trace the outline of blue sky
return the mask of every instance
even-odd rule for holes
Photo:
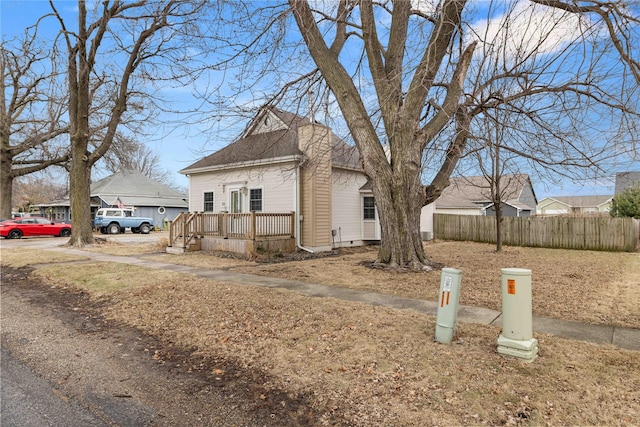
[[[176,185],[187,188],[188,179],[177,172],[209,152],[215,151],[231,140],[240,130],[241,123],[236,123],[236,127],[230,130],[224,122],[203,120],[203,121],[178,128],[170,126],[159,126],[155,136],[144,141],[148,147],[160,156],[161,168],[171,172],[171,179]],[[575,195],[613,194],[614,178],[616,172],[632,170],[640,170],[640,160],[633,161],[624,159],[617,165],[611,166],[610,172],[603,178],[586,180],[579,182],[567,180],[556,186],[546,186],[541,183],[533,182],[538,200],[548,196]],[[0,0],[0,25],[3,37],[7,39],[22,33],[26,27],[35,23],[38,18],[50,12],[48,1],[34,0]],[[188,88],[180,89],[180,87],[161,91],[162,95],[172,99],[172,107],[180,109],[181,104],[185,110],[195,105]],[[54,38],[58,31],[58,23],[50,17],[46,24],[39,34]],[[76,1],[55,1],[61,13],[73,16],[76,9]],[[170,121],[183,120],[183,118],[172,115],[165,117]]]
[[[198,151],[205,146],[210,150],[221,148],[220,144],[212,144],[210,134],[196,125],[185,126],[180,128],[168,125],[160,127],[155,135],[145,141],[146,145],[160,156],[161,168],[170,171],[172,181],[177,185],[186,189],[188,185],[188,179],[177,171],[188,166],[200,158]],[[3,38],[8,39],[23,34],[25,28],[34,24],[38,18],[51,12],[48,1],[36,0],[0,0],[0,26]],[[181,90],[177,88],[163,90],[163,96],[171,100],[171,105],[177,108],[182,104],[186,109],[196,104],[190,95],[190,89]],[[55,37],[59,30],[59,25],[55,19],[51,17],[45,20],[39,30],[39,34],[51,40]],[[76,23],[70,19],[77,11],[77,1],[68,0],[66,1],[56,1],[55,4],[61,14],[67,15],[70,23]],[[166,120],[172,122],[183,119],[177,115],[165,114]],[[99,174],[95,179],[103,178],[106,174]]]

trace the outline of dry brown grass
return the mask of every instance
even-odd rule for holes
[[[164,253],[168,243],[168,238],[160,238],[151,243],[131,244],[123,243],[116,240],[111,240],[104,238],[97,237],[95,244],[85,247],[84,250],[91,252],[98,252],[113,255],[123,256],[159,253]]]
[[[83,255],[68,254],[60,252],[46,251],[38,251],[31,249],[17,248],[19,249],[5,249],[0,252],[0,263],[3,265],[8,265],[17,268],[33,265],[85,261],[91,259],[87,256]]]
[[[460,304],[490,308],[496,310],[501,310],[501,269],[514,267],[532,269],[533,315],[586,322],[640,328],[640,310],[636,307],[640,297],[640,279],[631,273],[640,271],[640,254],[513,247],[505,247],[501,253],[496,253],[494,245],[468,242],[449,242],[437,241],[425,245],[426,252],[435,263],[463,270]],[[335,256],[276,263],[259,263],[219,257],[198,253],[182,255],[163,255],[153,259],[207,268],[213,268],[306,281],[314,283],[373,291],[406,297],[430,300],[437,300],[441,272],[401,273],[371,268],[366,265],[375,259],[377,246],[337,250]]]
[[[433,342],[434,318],[421,314],[330,299],[313,299],[288,291],[240,286],[197,279],[183,283],[140,288],[116,295],[107,313],[112,317],[187,348],[195,348],[202,360],[217,360],[221,364],[212,368],[217,375],[224,375],[227,361],[243,369],[256,369],[266,373],[261,387],[276,393],[282,389],[292,396],[308,396],[320,424],[369,426],[390,425],[422,426],[429,425],[511,424],[590,425],[633,425],[640,415],[640,359],[637,353],[539,335],[541,355],[532,364],[501,356],[495,350],[499,328],[460,323],[459,331],[464,340],[462,344],[442,345]]]
[[[122,285],[98,291],[80,277],[68,277],[63,269],[49,268],[38,270],[57,285],[76,286],[100,296],[105,316],[136,327],[162,340],[194,351],[204,361],[219,363],[212,368],[216,376],[225,377],[227,366],[262,371],[265,393],[284,391],[291,396],[305,396],[313,407],[312,417],[318,425],[393,426],[482,425],[635,425],[640,417],[640,356],[635,352],[536,334],[540,344],[540,356],[531,363],[499,355],[495,350],[500,328],[462,323],[457,327],[463,343],[444,345],[433,342],[434,317],[418,313],[331,299],[310,298],[290,291],[217,282],[188,275],[155,276],[137,282],[137,274],[149,275],[147,271],[129,270],[126,275],[113,275],[113,265],[94,263],[90,269],[95,275]],[[469,243],[437,242],[425,246],[434,261],[463,270],[462,304],[476,304],[499,309],[501,267],[520,267],[533,269],[534,314],[554,317],[640,327],[637,309],[640,267],[640,255],[519,248],[506,248],[503,254],[496,254],[491,245]],[[361,263],[375,258],[375,247],[362,250],[346,250],[334,257],[266,264],[197,255],[173,256],[144,255],[159,259],[285,277],[435,300],[440,272],[402,274],[369,268]]]

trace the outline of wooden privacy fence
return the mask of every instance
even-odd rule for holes
[[[502,224],[502,240],[505,245],[589,250],[616,251],[635,252],[637,247],[640,231],[640,221],[630,218],[588,217],[537,217],[504,217]],[[434,234],[437,239],[470,241],[496,243],[496,217],[463,215],[434,214]]]
[[[169,246],[187,247],[192,239],[206,236],[233,239],[254,240],[260,238],[287,237],[294,237],[295,227],[295,216],[293,212],[285,213],[210,213],[197,212],[193,213],[181,213],[172,221],[169,231]]]

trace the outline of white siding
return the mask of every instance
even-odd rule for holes
[[[259,167],[248,169],[239,169],[232,171],[223,171],[190,175],[189,202],[189,212],[199,212],[203,210],[203,200],[204,192],[214,191],[214,213],[230,209],[230,191],[244,187],[250,188],[261,188],[263,192],[263,212],[280,213],[295,211],[295,172],[292,165],[286,166]],[[249,192],[243,195],[242,205],[244,212],[248,212],[249,202]]]
[[[362,201],[362,196],[359,190],[367,181],[365,176],[360,173],[336,169],[334,168],[332,179],[332,229],[336,231],[335,242],[335,246],[345,246],[358,245],[362,244],[362,230],[363,224]]]
[[[421,233],[423,233],[423,237],[427,233],[431,233],[431,236],[433,236],[433,216],[434,214],[435,206],[433,203],[423,207],[421,211],[420,228]]]
[[[483,214],[481,210],[476,208],[471,209],[459,208],[458,209],[454,208],[449,209],[445,208],[436,208],[434,213],[441,214],[466,215],[481,215]]]

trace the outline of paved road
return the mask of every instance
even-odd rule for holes
[[[0,412],[0,422],[3,427],[52,426],[106,426],[106,424],[74,400],[63,398],[57,393],[52,385],[19,360],[13,357],[7,346],[3,343],[1,347],[0,374],[1,381],[0,396],[1,405]]]

